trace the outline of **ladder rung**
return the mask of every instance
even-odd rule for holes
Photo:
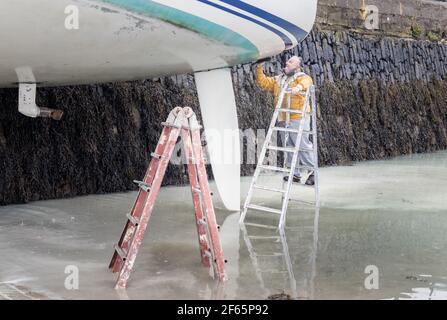
[[[181,129],[182,127],[182,125],[177,125],[172,123],[162,122],[161,125],[165,127],[171,127]]]
[[[300,203],[314,206],[315,204],[315,202],[301,200],[297,199],[289,198],[289,201],[299,202]]]
[[[300,110],[288,109],[282,108],[277,109],[278,111],[287,113],[298,114],[302,114],[304,113]]]
[[[129,212],[126,216],[131,223],[135,226],[138,226],[139,222],[139,219],[138,219],[130,214]]]
[[[300,114],[307,114],[311,116],[312,116],[312,112],[308,112],[308,111],[303,112],[302,110],[291,109],[283,108],[278,108],[280,109],[275,109],[281,112],[287,113]]]
[[[151,157],[155,158],[159,160],[160,160],[162,156],[158,154],[157,155],[154,151],[152,154],[151,152]]]
[[[248,236],[248,238],[255,240],[269,239],[273,239],[277,240],[281,238],[278,236]]]
[[[260,224],[245,222],[244,221],[244,225],[247,226],[262,228],[269,229],[275,229],[275,231],[278,227],[276,226]]]
[[[285,193],[285,190],[281,189],[273,188],[265,186],[258,185],[254,185],[254,188],[257,189],[269,191],[281,193]]]
[[[180,127],[187,130],[199,130],[203,128],[201,125],[199,125],[192,127],[188,125],[184,125]]]
[[[267,207],[256,205],[248,205],[247,208],[256,210],[269,212],[272,213],[278,214],[280,215],[282,213],[281,210]]]
[[[117,253],[121,258],[124,262],[125,261],[127,257],[127,253],[117,244],[116,245],[115,243],[114,248]]]
[[[312,225],[311,227],[310,225],[306,226],[305,225],[303,226],[298,226],[290,227],[289,226],[288,231],[297,231],[310,230],[312,231],[316,228]]]
[[[273,127],[273,130],[285,132],[294,133],[298,134],[299,132],[299,130],[297,129],[288,128],[280,127]],[[312,134],[314,132],[307,130],[303,130],[303,134],[304,133]]]
[[[277,253],[279,254],[255,254],[257,258],[258,257],[280,257],[285,255],[281,253]]]
[[[201,190],[198,188],[192,188],[193,192],[200,194],[201,194]]]
[[[260,165],[259,168],[267,170],[276,171],[284,172],[286,173],[290,173],[290,169],[286,168],[271,166],[264,165]]]
[[[273,130],[278,131],[286,132],[295,133],[299,133],[299,130],[295,129],[280,127],[273,127]]]
[[[137,184],[140,188],[141,189],[145,191],[145,192],[149,192],[151,188],[151,185],[148,184],[143,181],[134,180],[133,182]]]
[[[278,236],[248,236],[249,239],[257,240],[268,239],[280,239],[280,237]]]
[[[293,148],[289,148],[274,146],[268,146],[267,149],[279,151],[286,152],[294,153],[297,150]]]

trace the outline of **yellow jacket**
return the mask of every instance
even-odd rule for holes
[[[274,102],[276,107],[276,103],[277,104],[281,89],[281,83],[285,80],[284,76],[271,77],[267,77],[264,73],[262,65],[258,65],[256,71],[256,81],[259,86],[263,89],[272,92],[274,95]],[[291,83],[291,88],[295,88],[299,85],[302,85],[300,89],[306,91],[313,83],[312,78],[304,73],[300,73],[295,76]],[[305,100],[304,96],[292,94],[291,97],[291,109],[298,110],[302,110]],[[290,113],[290,120],[300,120],[302,115],[296,114]],[[282,112],[279,116],[279,121],[286,121],[286,113]],[[287,94],[285,94],[283,102],[283,108],[287,108]],[[310,110],[309,105],[306,109]]]

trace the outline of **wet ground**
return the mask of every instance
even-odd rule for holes
[[[118,292],[113,289],[116,277],[107,270],[113,245],[118,239],[136,193],[98,195],[62,200],[43,201],[22,205],[0,207],[0,299],[264,299],[268,298],[317,299],[447,299],[447,151],[433,154],[407,156],[390,160],[359,163],[352,166],[321,168],[321,209],[316,212],[313,208],[294,203],[290,206],[285,234],[279,234],[275,229],[256,226],[251,224],[275,225],[278,217],[250,212],[247,216],[247,225],[241,229],[238,224],[239,213],[227,213],[215,205],[225,257],[228,261],[226,268],[229,279],[224,286],[217,286],[200,262],[191,196],[188,187],[167,187],[162,189],[126,292]],[[274,207],[279,204],[279,198],[260,195],[256,203]],[[311,199],[311,192],[303,193],[297,185],[293,192],[295,198]],[[79,289],[69,290],[75,282],[71,281],[75,269],[79,270]],[[243,178],[242,192],[244,199],[251,178]],[[265,181],[275,181],[271,175]]]

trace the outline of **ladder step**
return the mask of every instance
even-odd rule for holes
[[[295,231],[314,231],[314,229],[315,229],[313,225],[311,226],[307,226],[303,225],[305,226],[296,226],[288,228],[288,231],[292,232]]]
[[[284,172],[286,173],[290,173],[290,169],[286,168],[271,166],[264,165],[260,165],[259,168],[267,170],[276,171]]]
[[[299,114],[303,114],[303,111],[302,110],[288,109],[282,108],[277,109],[278,111],[286,113]]]
[[[174,123],[164,122],[163,122],[160,124],[164,127],[175,128],[179,129],[194,130],[199,130],[203,128],[202,126],[198,125],[191,127],[190,126],[185,124],[183,125],[178,125]]]
[[[138,219],[130,214],[129,212],[126,216],[131,223],[135,226],[138,226],[139,222],[139,219]]]
[[[301,200],[297,199],[289,198],[289,201],[292,201],[308,205],[314,206],[315,204],[315,202]]]
[[[273,127],[273,130],[278,131],[285,132],[294,133],[298,134],[299,132],[299,130],[297,129],[288,128],[280,127]],[[312,134],[314,132],[307,130],[303,130],[303,134],[304,133]]]
[[[207,250],[203,252],[203,256],[205,257],[209,257],[207,258],[212,259],[212,255],[210,250]]]
[[[252,186],[256,189],[264,190],[269,191],[281,193],[285,193],[285,190],[281,189],[273,188],[265,186],[257,185]]]
[[[284,132],[295,133],[299,133],[299,130],[298,129],[294,129],[281,127],[273,127],[273,130],[278,131]]]
[[[266,148],[270,150],[274,150],[278,151],[294,153],[297,150],[293,148],[280,147],[276,146],[269,146]]]
[[[285,255],[281,253],[277,253],[279,254],[255,254],[257,258],[258,257],[280,257]]]
[[[147,183],[143,181],[134,180],[133,182],[137,184],[138,185],[140,189],[144,190],[145,192],[149,192],[151,188],[151,187],[152,186]]]
[[[125,261],[127,257],[127,253],[117,244],[116,245],[115,243],[114,248],[117,253],[121,258],[124,262]]]
[[[201,194],[201,192],[200,188],[192,188],[193,192],[198,193],[196,194]]]
[[[162,156],[158,154],[157,155],[154,151],[152,154],[151,152],[151,157],[152,157],[156,159],[160,160]]]
[[[278,236],[248,236],[249,239],[257,240],[270,239],[274,239],[276,240],[281,238]]]
[[[177,125],[173,123],[163,122],[160,124],[165,127],[169,127],[181,129],[182,127],[182,125]]]
[[[275,109],[281,112],[287,113],[298,114],[304,114],[302,113],[312,116],[312,113],[310,112],[304,112],[301,110],[292,109],[282,108],[278,108],[280,109]]]
[[[277,270],[271,269],[268,269],[264,270],[259,270],[260,272],[265,273],[281,274],[284,274],[289,272],[287,271]]]
[[[244,225],[247,226],[255,227],[260,228],[268,229],[272,229],[276,230],[278,227],[276,226],[260,224],[245,222],[244,221]]]
[[[261,211],[263,211],[277,214],[281,215],[281,210],[267,207],[256,205],[248,205],[247,208],[256,210]]]

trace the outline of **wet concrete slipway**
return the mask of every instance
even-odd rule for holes
[[[358,163],[352,166],[330,167],[321,169],[321,191],[322,205],[319,212],[292,202],[289,212],[285,237],[281,237],[275,230],[247,225],[244,231],[238,227],[239,214],[224,212],[216,202],[217,219],[221,226],[221,238],[227,263],[226,267],[229,279],[223,287],[217,287],[207,271],[200,263],[192,203],[188,187],[167,187],[162,189],[126,292],[118,292],[113,289],[115,278],[107,269],[113,246],[120,234],[125,220],[125,214],[133,203],[136,193],[96,195],[63,200],[44,201],[0,208],[0,299],[264,299],[270,296],[306,299],[447,299],[447,151],[435,153],[402,157],[389,160]],[[65,289],[66,267],[71,265],[79,268],[79,290]],[[365,289],[365,269],[378,271],[378,289]],[[248,215],[247,222],[262,224],[275,224],[278,218],[254,213]],[[257,197],[262,204],[273,207],[279,205],[279,198]],[[248,177],[242,178],[244,199],[250,181]],[[307,199],[310,195],[300,193],[298,185],[293,193]]]

